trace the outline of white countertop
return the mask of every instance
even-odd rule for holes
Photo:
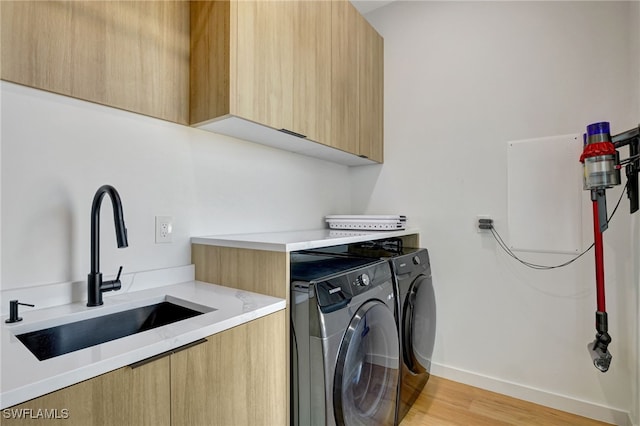
[[[314,230],[282,232],[204,236],[191,238],[192,244],[198,244],[272,251],[288,252],[302,250],[326,247],[408,235],[419,233],[418,229],[410,228],[405,230],[391,231],[357,231],[324,229]]]
[[[0,331],[1,354],[0,409],[8,407],[173,349],[285,308],[286,300],[202,282],[191,281],[184,283],[116,295],[104,299],[104,306],[89,309],[84,302],[52,307],[44,309],[19,311],[23,321],[15,324],[6,324],[3,316]],[[45,360],[40,362],[14,335],[76,321],[129,309],[161,302],[168,298],[181,299],[177,303],[185,306],[198,305],[212,311],[171,324]]]

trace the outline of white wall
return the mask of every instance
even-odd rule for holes
[[[640,126],[640,2],[634,2],[632,6],[631,21],[631,28],[636,30],[630,33],[631,41],[631,49],[630,56],[634,61],[632,64],[632,76],[635,76],[635,92],[636,94],[634,108],[636,119]],[[636,261],[634,264],[633,273],[635,288],[635,294],[637,314],[635,323],[636,331],[635,359],[640,360],[640,262]],[[640,425],[640,361],[635,364],[635,385],[631,392],[632,400],[631,415],[634,425]],[[633,219],[632,233],[632,246],[630,250],[634,259],[640,259],[640,214],[636,214]]]
[[[440,373],[553,405],[560,400],[561,408],[618,419],[616,410],[631,411],[638,396],[640,338],[638,304],[640,219],[628,217],[626,199],[605,237],[608,302],[614,362],[606,375],[594,370],[585,347],[593,338],[594,293],[593,262],[591,253],[569,268],[551,272],[528,271],[509,260],[489,237],[476,234],[473,224],[476,214],[492,214],[500,231],[506,229],[506,141],[581,132],[587,123],[609,119],[615,132],[637,125],[640,108],[639,49],[627,23],[640,21],[640,6],[614,2],[473,2],[397,2],[368,15],[385,39],[385,98],[386,164],[352,169],[173,124],[2,82],[0,86],[1,109],[0,288],[4,290],[57,282],[84,280],[89,268],[89,215],[92,196],[101,184],[112,183],[123,198],[130,247],[116,250],[109,200],[104,201],[102,220],[102,272],[113,274],[121,263],[128,272],[190,264],[189,237],[193,235],[314,228],[322,226],[323,215],[338,212],[373,213],[403,212],[421,231],[423,244],[430,249],[439,310],[435,366]],[[155,245],[153,232],[155,215],[173,215],[176,231],[173,244]],[[553,264],[568,259],[560,255],[526,255],[529,260]],[[585,246],[591,237],[589,210],[583,213]],[[617,199],[619,188],[609,192],[609,200]],[[634,420],[637,425],[640,407],[635,406]],[[591,61],[593,51],[603,59]]]
[[[1,192],[2,184],[2,139],[3,141],[2,135],[3,121],[2,101],[3,97],[1,89],[0,91],[0,290],[2,287],[2,251],[2,190]],[[0,305],[4,300],[0,295]]]
[[[2,188],[2,290],[41,284],[85,280],[90,266],[90,209],[93,196],[98,187],[107,183],[114,185],[122,198],[130,246],[125,249],[116,249],[110,199],[104,198],[101,217],[101,269],[104,274],[114,274],[120,264],[130,272],[190,264],[190,237],[200,235],[321,228],[325,214],[348,211],[350,207],[348,167],[286,152],[94,104],[2,82],[2,158],[1,180]],[[172,244],[154,244],[154,215],[170,215],[174,221],[174,235]]]
[[[637,305],[631,296],[637,283],[637,257],[631,257],[631,220],[625,198],[605,237],[605,253],[609,328],[614,340],[610,348],[614,358],[610,371],[604,375],[594,368],[585,346],[594,339],[595,284],[592,251],[570,267],[552,271],[535,271],[524,268],[502,253],[491,236],[477,234],[474,225],[476,214],[492,214],[499,230],[507,239],[507,141],[584,132],[587,123],[610,120],[614,133],[638,125],[638,114],[631,109],[639,94],[631,89],[637,74],[632,74],[631,47],[631,3],[605,2],[396,2],[367,15],[385,39],[385,165],[351,168],[354,213],[403,213],[420,229],[422,244],[430,249],[438,307],[438,327],[434,360],[436,373],[568,410],[624,424],[631,406],[632,377],[637,373],[636,333]],[[590,200],[585,191],[582,217],[585,249],[592,240]],[[521,253],[527,260],[555,265],[571,258],[564,255]],[[621,191],[621,186],[607,192],[611,209]]]

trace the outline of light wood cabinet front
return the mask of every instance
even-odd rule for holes
[[[17,405],[3,411],[0,421],[1,425],[38,425],[47,424],[62,426],[134,426],[205,425],[209,426],[246,425],[285,425],[288,421],[289,376],[288,357],[288,325],[286,313],[282,310],[208,337],[194,345],[183,347],[152,361],[122,368]]]
[[[170,357],[165,357],[136,368],[125,367],[12,407],[3,411],[0,421],[2,425],[17,425],[24,426],[45,424],[54,426],[124,426],[128,425],[153,426],[170,425],[171,416],[170,409]]]
[[[192,262],[195,266],[195,279],[199,281],[214,283],[225,286],[272,296],[287,300],[287,307],[284,311],[285,337],[278,344],[275,340],[271,342],[274,346],[281,345],[284,351],[280,353],[280,347],[276,348],[281,357],[278,362],[285,366],[284,372],[280,373],[285,380],[286,409],[288,425],[289,401],[289,354],[290,342],[289,317],[290,261],[289,254],[285,252],[223,247],[199,244],[192,244]]]
[[[0,5],[1,25],[1,78],[8,81],[188,125],[189,71],[189,2],[175,1],[1,1]]]
[[[191,63],[190,124],[197,124],[230,114],[277,129],[293,129],[293,23],[295,4],[289,1],[232,1],[191,1]]]
[[[286,330],[285,311],[278,312],[217,334],[208,338],[208,342],[172,355],[171,362],[172,425],[192,425],[225,426],[287,425],[288,375],[286,340]]]
[[[348,0],[333,0],[332,5],[332,32],[331,36],[332,56],[332,88],[331,107],[332,111],[331,124],[332,123],[330,145],[334,147],[351,153],[358,154],[358,134],[359,128],[358,121],[359,113],[358,90],[358,55],[357,42],[359,15],[356,9]]]
[[[199,244],[192,244],[192,263],[196,265],[195,278],[198,281],[208,282],[285,299],[289,298],[289,257],[287,253],[262,250],[222,247]]]
[[[295,3],[294,40],[293,105],[293,129],[314,141],[328,144],[331,139],[331,121],[332,117],[331,100],[332,93],[331,28],[331,18],[332,8],[331,1],[299,1]]]
[[[270,129],[285,130],[319,143],[382,162],[382,40],[347,0],[115,1],[5,1],[0,2],[1,36],[0,77],[4,80],[183,124],[202,125],[231,115]],[[298,150],[297,140],[286,148],[296,152],[313,151],[315,144],[308,143]],[[243,131],[239,136],[254,140]]]
[[[283,129],[303,135],[315,141],[325,142],[330,138],[331,44],[331,2],[315,1],[233,1],[191,2],[191,124],[198,124],[229,114],[277,129]]]
[[[382,39],[347,0],[240,1],[191,2],[191,124],[204,125],[217,119],[233,116],[276,129],[290,131],[316,142],[377,161],[382,162],[382,112],[383,58]]]
[[[369,23],[362,17],[358,15],[358,50],[359,96],[358,100],[359,106],[359,112],[358,153],[378,162],[383,163],[383,121],[384,57],[383,39]]]
[[[236,101],[232,106],[231,113],[255,122],[279,129],[293,130],[292,120],[293,92],[292,78],[293,66],[293,15],[295,4],[287,1],[239,1],[234,5],[237,9],[236,80],[234,97]]]
[[[332,10],[332,131],[331,146],[368,158],[377,162],[383,162],[383,70],[384,64],[383,39],[367,21],[357,11],[348,1],[334,0]]]

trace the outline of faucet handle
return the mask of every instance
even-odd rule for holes
[[[123,267],[124,266],[120,266],[119,269],[118,273],[115,279],[114,280],[104,281],[102,282],[101,289],[102,292],[112,291],[116,291],[121,289],[121,283],[120,278]]]

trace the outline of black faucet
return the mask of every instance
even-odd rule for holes
[[[120,249],[128,246],[127,233],[123,216],[122,204],[118,193],[115,188],[109,185],[103,185],[97,191],[93,199],[91,211],[91,270],[88,276],[88,299],[87,306],[91,307],[103,305],[102,293],[108,291],[115,291],[121,288],[120,276],[122,269],[122,265],[115,280],[106,281],[102,282],[102,275],[99,270],[99,240],[100,230],[99,228],[101,203],[106,193],[110,196],[113,208],[117,244]]]

